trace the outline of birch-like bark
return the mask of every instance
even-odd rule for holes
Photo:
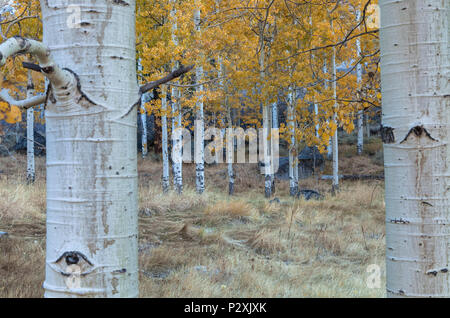
[[[69,3],[80,8],[82,22],[76,27],[70,27],[71,15],[62,1],[41,1],[43,28],[43,41],[49,47],[40,52],[33,52],[51,83],[46,109],[47,165],[47,217],[46,276],[44,284],[45,297],[138,297],[137,227],[137,186],[136,111],[123,116],[124,111],[139,100],[136,77],[135,40],[135,0],[121,1],[73,0]],[[63,71],[55,64],[51,64],[49,52],[60,66],[69,69]]]
[[[449,127],[450,113],[449,95],[450,53],[449,39],[450,33],[450,2],[438,0],[421,1],[417,0],[404,0],[394,1],[380,0],[381,28],[380,32],[382,101],[383,113],[381,134],[384,144],[386,199],[386,250],[387,294],[391,297],[450,297],[450,163]]]
[[[148,147],[147,142],[148,138],[147,125],[147,112],[145,108],[146,98],[147,100],[147,96],[146,94],[142,94],[141,98],[140,109],[140,115],[142,127],[141,142],[141,153],[143,158],[147,157],[148,151]]]
[[[141,154],[143,159],[147,156],[148,152],[147,139],[148,141],[147,122],[147,112],[145,108],[145,104],[148,100],[147,99],[147,93],[143,93],[141,96],[140,103],[140,109],[139,109],[142,128],[141,135]],[[138,71],[141,73],[143,69],[140,58],[138,61]]]
[[[177,157],[172,159],[172,167],[173,171],[174,187],[177,193],[181,194],[183,189],[182,170],[182,133],[173,133],[177,130],[180,130],[182,126],[182,117],[180,105],[180,92],[178,86],[172,86],[171,94],[172,124],[172,153]],[[173,22],[172,31],[172,41],[175,46],[178,46],[178,40],[176,34],[177,26],[176,15],[175,0],[171,0],[173,7],[170,13]],[[172,72],[179,68],[179,63],[177,60],[173,65]]]
[[[318,119],[319,121],[318,112],[318,105],[315,101],[314,103],[314,109],[315,117],[317,121],[317,124],[315,126],[315,134],[316,138],[320,138],[319,133],[319,126]]]
[[[295,197],[298,193],[298,158],[296,138],[296,119],[294,105],[295,100],[292,87],[290,86],[288,96],[288,117],[289,131],[291,136],[291,140],[289,150],[289,168],[290,190],[290,195]]]
[[[198,85],[197,90],[198,97],[196,108],[196,113],[195,132],[194,136],[195,142],[195,153],[196,175],[196,190],[199,194],[203,193],[205,189],[204,166],[204,128],[203,95],[203,85]],[[195,24],[196,32],[201,33],[200,24],[200,9],[195,9],[194,14],[194,20]],[[203,68],[200,64],[196,69],[196,85],[200,84],[203,80]]]
[[[263,114],[263,132],[262,136],[263,154],[264,169],[265,181],[265,197],[267,198],[271,197],[272,193],[272,178],[271,174],[270,151],[270,146],[269,133],[271,125],[270,124],[270,107],[271,106],[262,101],[261,105]],[[263,36],[264,30],[261,30],[260,41],[260,47],[261,47],[259,55],[260,76],[261,82],[261,90],[264,86],[265,76],[265,48]]]
[[[228,191],[229,195],[234,195],[234,190],[235,178],[233,166],[234,156],[234,142],[233,125],[231,112],[231,108],[228,101],[228,95],[227,86],[225,82],[221,79],[220,84],[224,92],[224,107],[226,110],[226,114],[228,129],[223,134],[226,138],[226,159],[227,163],[228,187]],[[219,78],[224,78],[226,71],[224,66],[222,57],[219,55],[219,69],[218,76]],[[244,146],[245,148],[245,141]]]
[[[27,109],[27,182],[32,184],[35,180],[35,169],[34,146],[34,109],[31,107]],[[27,99],[31,98],[34,94],[34,86],[31,74],[31,71],[28,71],[27,98]]]
[[[359,110],[357,114],[357,155],[361,155],[363,151],[364,138],[363,121],[363,110]],[[358,63],[356,70],[357,76],[357,89],[359,90],[361,89],[360,84],[361,86],[362,76],[362,67],[361,63]],[[361,47],[360,40],[358,37],[356,40],[357,58],[359,59],[361,55]],[[357,11],[356,18],[358,22],[360,18],[360,13],[361,12]]]
[[[229,195],[233,195],[234,193],[234,188],[235,178],[233,166],[234,156],[234,137],[230,138],[231,134],[227,134],[227,147],[226,145],[227,153],[227,168],[229,188],[229,192],[228,190]],[[227,111],[227,115],[228,131],[232,132],[233,128],[233,124],[231,112],[231,108],[228,102],[228,98],[226,95],[225,99],[225,103]],[[244,141],[244,145],[245,147],[245,143]]]
[[[162,135],[162,160],[163,164],[162,177],[162,184],[163,192],[166,193],[168,192],[170,187],[169,174],[169,167],[168,144],[168,138],[167,113],[167,85],[162,85],[161,89],[162,93],[161,108],[162,113],[161,117]]]
[[[328,143],[327,150],[327,155],[328,159],[332,159],[332,155],[333,151],[332,142],[333,142],[331,136],[330,139]],[[327,61],[325,59],[323,69],[323,73],[326,74],[328,73]],[[324,88],[327,89],[328,87],[328,83],[326,80],[324,83]],[[327,123],[328,125],[329,121],[327,118]]]
[[[370,121],[369,114],[367,113],[364,115],[365,119],[365,123],[366,137],[368,138],[372,137],[370,135]]]
[[[332,162],[333,172],[332,191],[334,192],[338,190],[339,186],[339,182],[338,159],[338,129],[336,129],[332,137]],[[333,46],[332,66],[333,70],[333,95],[335,103],[334,108],[333,120],[337,126],[337,115],[336,113],[338,105],[337,104],[337,88],[336,77],[337,79],[336,72],[336,48]]]

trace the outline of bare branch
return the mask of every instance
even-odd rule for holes
[[[28,53],[36,57],[42,70],[42,72],[49,80],[55,88],[63,87],[67,87],[74,77],[68,72],[63,70],[55,63],[51,57],[49,49],[41,42],[25,38],[19,36],[15,36],[0,44],[0,66],[3,66],[6,62],[7,58],[19,54],[24,54]]]
[[[44,103],[46,99],[46,95],[41,95],[33,96],[33,97],[22,100],[16,100],[10,96],[8,89],[4,89],[0,91],[0,99],[12,105],[22,108],[27,109],[40,104]]]
[[[139,90],[140,94],[143,94],[155,88],[172,80],[179,77],[184,74],[190,71],[194,68],[194,65],[189,65],[191,66],[181,67],[170,73],[166,76],[158,80],[147,83],[141,86]]]

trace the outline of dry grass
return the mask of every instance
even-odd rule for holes
[[[345,182],[336,196],[328,194],[330,183],[312,178],[302,181],[300,186],[321,191],[325,196],[324,200],[313,201],[295,200],[289,197],[287,181],[277,183],[277,193],[280,203],[270,203],[263,196],[263,177],[257,174],[256,165],[241,165],[236,167],[237,173],[236,195],[230,199],[226,192],[225,165],[206,166],[207,191],[201,196],[194,193],[194,167],[186,164],[183,168],[185,187],[183,196],[171,193],[165,195],[160,192],[160,163],[139,159],[139,196],[140,218],[139,239],[140,291],[141,297],[381,297],[385,295],[384,289],[370,289],[366,287],[367,265],[378,264],[384,270],[384,199],[383,184],[377,181],[365,182]],[[18,156],[16,161],[0,158],[0,225],[0,231],[9,232],[9,236],[0,240],[0,297],[41,297],[43,293],[45,246],[45,193],[44,158],[38,158],[38,172],[36,184],[29,186],[25,184],[25,162],[23,157]]]

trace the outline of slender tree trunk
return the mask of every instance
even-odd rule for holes
[[[175,130],[181,129],[182,125],[182,117],[180,103],[180,92],[178,87],[172,86],[171,96],[172,114],[172,152],[177,158],[172,157],[172,164],[174,183],[174,187],[177,193],[181,194],[183,189],[182,170],[182,133],[175,133]],[[177,29],[176,13],[176,9],[174,7],[171,12],[171,15],[173,19],[172,40],[175,46],[178,46],[178,41],[177,37],[175,33]],[[174,63],[172,71],[176,70],[180,66],[178,61]],[[175,0],[171,0],[172,3],[175,4]]]
[[[227,148],[227,168],[228,176],[229,192],[228,190],[229,195],[233,195],[234,193],[234,189],[235,177],[233,168],[234,152],[234,137],[230,139],[231,133],[233,129],[233,125],[231,113],[231,108],[228,102],[228,98],[226,97],[225,103],[227,110],[227,115],[228,129],[230,132],[230,134],[228,134],[227,145],[226,150]]]
[[[173,177],[174,187],[177,193],[181,195],[183,187],[182,172],[182,158],[183,160],[182,151],[182,134],[178,133],[175,133],[175,131],[181,129],[181,110],[179,106],[179,96],[178,98],[179,91],[177,87],[172,87],[171,101],[172,109],[172,161]]]
[[[41,1],[43,28],[43,40],[57,64],[70,70],[62,71],[53,65],[41,65],[51,84],[46,110],[47,164],[47,218],[46,275],[44,286],[46,297],[138,297],[137,227],[137,186],[136,111],[127,112],[131,105],[136,104],[139,99],[136,76],[135,23],[135,1],[72,0],[70,5],[80,7],[82,22],[78,27],[67,27],[71,13],[58,1]]]
[[[272,178],[271,173],[270,150],[270,146],[269,133],[271,125],[269,124],[270,118],[270,106],[266,102],[262,102],[261,106],[263,114],[263,132],[262,136],[263,154],[264,169],[265,179],[265,197],[267,198],[271,197],[272,193]],[[261,44],[260,42],[261,48],[259,58],[260,73],[261,83],[261,93],[264,88],[265,76],[265,53],[264,40],[263,38],[264,34],[264,30],[261,30],[260,38]]]
[[[196,189],[199,194],[203,193],[205,189],[204,166],[204,125],[203,92],[203,85],[199,85],[197,88],[198,95],[197,97],[198,99],[196,107],[196,113],[195,132],[194,136],[195,142],[195,153],[196,175]],[[200,9],[196,9],[194,13],[194,17],[196,30],[199,34],[201,32],[200,25]],[[203,68],[200,64],[196,69],[196,85],[200,84],[203,80]]]
[[[332,192],[337,191],[339,187],[339,181],[338,158],[338,129],[336,129],[332,138],[332,159],[333,173]],[[337,104],[337,88],[336,77],[337,79],[336,72],[336,49],[337,48],[333,47],[332,65],[333,71],[333,91],[335,103],[334,108],[333,120],[337,126],[337,115],[336,113],[338,105]]]
[[[145,108],[145,104],[147,100],[147,96],[148,95],[144,94],[141,97],[140,110],[140,114],[142,126],[141,145],[141,149],[142,157],[144,158],[147,156],[148,152],[148,147],[147,142],[148,138],[147,127],[147,112]]]
[[[363,151],[364,138],[363,121],[363,110],[359,110],[357,114],[357,155],[361,155]],[[356,73],[357,71],[357,89],[359,90],[361,89],[360,84],[361,86],[362,76],[362,67],[361,63],[358,63]],[[360,40],[358,37],[356,40],[357,55],[357,59],[359,59],[361,55],[361,49]],[[357,21],[359,21],[360,17],[360,13],[358,10],[357,15]]]
[[[274,129],[278,130],[279,129],[278,116],[278,103],[274,102],[272,105],[271,109],[272,113],[271,122],[271,128]],[[275,195],[275,171],[271,171],[271,188],[272,186],[271,193]],[[274,155],[273,150],[273,146],[274,142],[272,139],[272,133],[271,136],[271,162],[273,166],[273,162],[275,159]]]
[[[161,109],[162,113],[161,117],[162,135],[161,140],[162,138],[162,159],[163,163],[162,176],[162,187],[164,193],[168,192],[170,187],[169,176],[169,167],[168,144],[168,138],[167,113],[167,86],[162,84],[162,100]]]
[[[141,154],[144,159],[147,156],[148,152],[148,147],[147,143],[148,139],[147,122],[147,112],[145,108],[145,104],[148,100],[147,99],[148,94],[142,94],[140,102],[140,117],[142,126],[141,137]],[[138,61],[138,72],[142,72],[143,67],[142,66],[140,58]]]
[[[333,149],[332,144],[333,142],[331,137],[330,139],[327,148],[327,155],[328,159],[332,159],[332,153]],[[324,74],[326,74],[328,73],[328,69],[326,59],[324,63],[323,70]],[[328,87],[328,82],[325,81],[324,86],[325,89],[329,88]],[[328,123],[329,123],[328,119],[327,122]]]
[[[288,118],[289,130],[291,137],[290,145],[289,150],[289,168],[290,190],[290,195],[295,197],[298,193],[298,158],[296,138],[296,119],[294,105],[295,100],[292,88],[290,86],[288,96]]]
[[[35,173],[34,140],[34,109],[35,108],[31,107],[27,109],[27,183],[34,183],[35,179]],[[27,98],[31,98],[34,94],[34,86],[31,74],[31,71],[28,71],[27,97]]]
[[[370,135],[370,120],[369,115],[367,112],[364,117],[365,117],[365,123],[366,133],[366,137],[368,138],[372,137]]]
[[[315,101],[314,104],[314,109],[315,117],[317,121],[317,123],[319,118],[318,115],[318,105]],[[315,127],[315,136],[318,138],[320,138],[319,133],[319,124],[318,122]]]
[[[390,297],[450,297],[450,190],[450,156],[449,123],[450,115],[448,74],[450,74],[449,32],[450,28],[450,2],[438,0],[421,1],[417,0],[390,1],[381,0],[381,30],[380,34],[381,52],[381,74],[383,105],[383,126],[381,132],[384,145],[386,196],[386,250],[387,292]]]

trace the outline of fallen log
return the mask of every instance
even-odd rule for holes
[[[384,174],[381,174],[377,175],[340,175],[338,176],[340,180],[384,180]],[[320,178],[322,180],[332,180],[334,176],[330,175],[321,175]]]

